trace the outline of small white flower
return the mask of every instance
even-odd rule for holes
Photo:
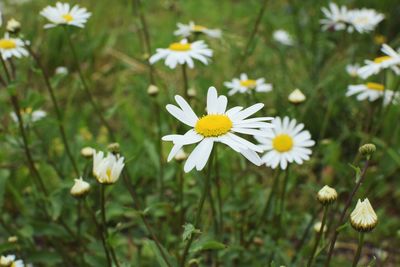
[[[189,35],[201,33],[213,38],[221,38],[222,33],[220,29],[210,29],[206,27],[201,25],[197,25],[192,21],[187,24],[177,23],[177,25],[178,29],[174,32],[174,35],[180,36],[185,38],[191,36]]]
[[[63,3],[57,2],[55,7],[49,6],[46,7],[39,13],[44,17],[50,21],[50,23],[45,25],[44,28],[50,28],[55,27],[59,25],[69,25],[84,28],[84,26],[92,14],[88,12],[86,8],[80,8],[77,4],[71,8],[69,3]]]
[[[272,122],[273,128],[266,130],[266,137],[255,137],[260,143],[260,147],[266,152],[262,158],[263,162],[268,166],[274,169],[279,165],[281,169],[286,169],[288,164],[294,162],[300,165],[306,160],[309,160],[312,152],[309,148],[315,145],[315,141],[312,140],[309,131],[303,129],[305,124],[298,124],[295,119],[290,120],[287,116],[282,119],[277,116]]]
[[[251,90],[254,90],[256,92],[268,92],[272,91],[272,85],[267,83],[265,83],[265,79],[264,78],[254,79],[249,79],[247,75],[247,74],[242,73],[239,79],[235,77],[232,81],[228,82],[224,82],[224,84],[227,88],[231,89],[228,93],[228,95],[232,95],[238,93],[251,93]]]
[[[8,58],[15,57],[19,58],[28,56],[29,54],[25,47],[25,43],[22,39],[18,38],[11,38],[8,33],[6,33],[3,38],[0,39],[0,52],[4,60],[7,60]]]
[[[123,168],[124,168],[124,157],[117,157],[111,153],[108,153],[107,157],[104,157],[104,153],[101,151],[93,154],[93,175],[95,176],[99,183],[104,184],[112,184],[116,182],[119,178]]]
[[[365,84],[349,85],[347,90],[346,95],[347,96],[357,95],[356,99],[359,101],[367,100],[371,102],[375,101],[383,96],[384,99],[382,104],[386,105],[392,102],[397,103],[398,102],[399,94],[398,92],[394,92],[385,88],[383,84],[369,82]]]
[[[359,199],[355,208],[351,214],[350,217],[350,222],[354,229],[358,231],[363,232],[371,231],[376,226],[378,222],[378,218],[375,212],[368,199],[367,197],[363,202]]]
[[[349,26],[348,31],[352,32],[354,28],[357,32],[361,33],[365,33],[373,31],[378,24],[384,19],[384,15],[375,11],[376,10],[363,8],[361,9],[350,10],[348,13],[348,20]]]
[[[358,75],[358,71],[360,67],[360,65],[358,64],[350,64],[346,65],[346,72],[352,77],[357,77]]]
[[[60,75],[67,75],[68,73],[68,68],[64,66],[60,66],[55,69],[55,74]]]
[[[42,119],[42,118],[46,117],[47,113],[45,111],[41,110],[37,110],[33,111],[33,109],[29,107],[28,108],[22,109],[20,111],[21,116],[23,117],[23,121],[26,122],[35,122]],[[11,112],[10,115],[13,121],[17,123],[18,123],[18,117],[16,113],[15,112]]]
[[[383,44],[381,50],[384,54],[384,56],[377,57],[373,61],[369,60],[365,60],[366,65],[358,69],[358,74],[361,78],[366,79],[372,75],[377,74],[384,69],[389,68],[393,71],[398,75],[400,75],[400,67],[399,69],[400,61],[400,53],[395,51],[395,50],[386,44]]]
[[[336,31],[345,30],[348,22],[348,15],[349,11],[348,11],[347,7],[343,6],[339,7],[336,3],[329,2],[329,9],[325,7],[324,6],[321,10],[325,16],[325,18],[320,20],[320,22],[322,25],[322,29],[325,30],[334,30]]]
[[[170,44],[168,48],[158,48],[153,56],[151,56],[149,60],[150,64],[153,64],[161,59],[165,59],[165,63],[170,69],[175,69],[178,64],[182,65],[187,64],[189,68],[194,68],[194,59],[198,60],[207,65],[210,57],[213,55],[213,51],[207,47],[204,41],[196,41],[192,43],[188,42],[185,38],[179,42]]]
[[[15,260],[16,256],[14,255],[8,255],[6,256],[1,256],[0,259],[0,266],[20,267],[24,267],[24,264],[22,260]]]
[[[217,91],[214,87],[209,87],[207,97],[207,114],[199,118],[187,102],[180,96],[174,96],[178,106],[169,104],[166,107],[169,113],[177,119],[192,128],[183,135],[179,134],[168,135],[163,137],[162,140],[167,141],[172,141],[174,145],[168,157],[168,162],[186,145],[199,143],[189,156],[184,165],[184,171],[188,172],[195,168],[199,171],[205,167],[215,143],[219,142],[229,146],[235,151],[241,154],[253,163],[259,166],[262,162],[257,153],[262,151],[258,146],[237,135],[237,133],[255,136],[263,136],[266,134],[265,129],[272,127],[271,124],[266,122],[273,118],[267,117],[248,118],[252,115],[263,108],[264,104],[260,103],[251,106],[245,109],[242,107],[236,107],[226,110],[228,101],[224,95],[218,96]]]
[[[86,195],[90,190],[90,185],[88,182],[84,181],[82,177],[78,178],[80,179],[74,179],[75,182],[70,191],[70,194],[75,197],[80,197]]]
[[[288,98],[289,102],[295,104],[299,104],[305,101],[306,100],[306,96],[300,90],[296,88],[294,91],[289,94]]]
[[[277,30],[273,32],[273,39],[277,42],[284,45],[288,46],[292,46],[294,42],[292,37],[287,31],[283,30]]]

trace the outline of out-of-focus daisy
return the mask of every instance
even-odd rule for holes
[[[207,65],[210,57],[213,55],[213,52],[202,40],[191,43],[184,39],[179,42],[174,43],[170,44],[168,48],[158,48],[153,56],[150,57],[149,62],[152,64],[162,59],[165,59],[165,63],[168,67],[172,69],[176,68],[177,64],[184,65],[182,64],[187,64],[189,68],[194,68],[194,59],[198,60]]]
[[[124,157],[118,157],[111,153],[108,153],[107,157],[105,157],[103,152],[101,151],[93,154],[93,174],[96,178],[99,183],[104,184],[112,184],[116,182],[119,178],[123,168],[124,168]]]
[[[16,260],[15,261],[16,257],[15,255],[11,255],[3,256],[3,254],[0,258],[0,266],[20,267],[24,267],[24,264],[22,260]]]
[[[334,30],[336,31],[345,30],[347,25],[348,19],[348,14],[349,12],[347,8],[348,7],[342,6],[339,7],[336,3],[329,2],[329,9],[325,7],[324,6],[321,10],[325,16],[325,18],[320,20],[320,22],[322,25],[322,29],[325,30]]]
[[[174,145],[168,157],[168,162],[186,145],[199,143],[189,156],[184,165],[184,171],[188,172],[195,168],[199,171],[203,169],[209,158],[215,142],[219,142],[227,145],[237,152],[241,154],[254,164],[258,165],[262,164],[261,160],[257,153],[262,151],[258,146],[237,135],[237,133],[258,136],[263,136],[266,134],[265,130],[273,126],[266,122],[273,118],[267,117],[248,118],[252,115],[263,108],[264,104],[260,103],[251,106],[245,109],[242,107],[236,107],[226,110],[228,102],[226,96],[218,96],[217,91],[214,87],[209,87],[207,95],[207,114],[199,118],[194,112],[188,103],[180,95],[174,96],[178,106],[169,104],[166,108],[175,118],[192,128],[183,135],[177,134],[164,136],[161,140],[168,141],[172,141]]]
[[[362,9],[358,9],[350,10],[347,15],[348,15],[348,22],[349,24],[348,31],[351,32],[355,29],[357,32],[361,33],[365,33],[373,31],[378,24],[384,19],[384,15],[375,11],[376,10],[363,8]]]
[[[273,39],[277,42],[284,45],[288,46],[292,46],[294,42],[292,37],[287,31],[283,30],[280,29],[273,32]]]
[[[272,122],[274,127],[266,130],[266,137],[255,137],[260,142],[260,146],[265,152],[262,158],[263,162],[268,166],[274,169],[279,165],[281,169],[286,169],[289,163],[294,162],[301,165],[305,160],[309,160],[310,156],[312,153],[310,147],[314,146],[315,142],[311,138],[309,131],[303,129],[305,124],[297,124],[297,120],[293,119],[276,117]]]
[[[346,72],[352,77],[357,77],[358,75],[358,71],[360,67],[360,65],[358,64],[350,64],[346,65]]]
[[[357,95],[356,99],[359,101],[367,100],[371,102],[372,102],[382,97],[384,98],[383,101],[384,105],[386,105],[393,101],[395,103],[397,103],[399,95],[399,94],[385,88],[383,84],[369,82],[365,84],[351,85],[349,85],[347,90],[346,95],[347,96]]]
[[[28,107],[20,110],[20,113],[22,117],[24,122],[35,122],[44,118],[47,114],[45,111],[41,110],[35,110],[35,112],[32,108]],[[15,112],[11,112],[10,115],[13,121],[17,123],[18,121],[18,117],[16,113]]]
[[[234,78],[233,80],[229,82],[225,82],[224,84],[227,88],[231,89],[228,93],[228,95],[232,95],[239,92],[240,93],[251,93],[251,90],[254,90],[256,92],[268,92],[272,90],[272,85],[267,83],[265,83],[265,79],[264,78],[254,79],[249,79],[247,75],[248,74],[241,73],[239,80],[238,78]]]
[[[306,100],[306,96],[304,95],[300,89],[297,88],[291,92],[288,97],[288,101],[293,104],[299,104],[305,101]]]
[[[0,39],[0,52],[4,60],[7,60],[8,58],[15,57],[19,58],[24,57],[29,55],[29,54],[25,47],[25,43],[22,39],[18,38],[11,38],[8,33],[6,33],[3,38]]]
[[[90,17],[91,13],[87,11],[87,8],[82,8],[76,5],[71,8],[70,3],[63,3],[57,2],[55,6],[48,6],[43,9],[40,13],[41,15],[50,21],[50,23],[45,25],[44,28],[50,28],[55,27],[59,25],[69,25],[78,27],[83,28]]]
[[[192,21],[187,24],[177,23],[177,25],[178,29],[174,32],[174,35],[180,36],[185,38],[188,37],[193,34],[204,34],[210,37],[215,38],[220,38],[222,34],[220,29],[210,29],[204,26],[196,24]]]
[[[361,78],[366,79],[372,75],[377,74],[383,69],[390,68],[398,75],[400,74],[400,67],[399,69],[400,61],[400,53],[396,51],[387,44],[383,44],[381,50],[385,55],[378,57],[373,60],[365,60],[366,65],[358,69],[358,74]]]

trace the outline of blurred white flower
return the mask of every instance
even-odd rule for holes
[[[303,129],[305,124],[297,124],[297,120],[293,119],[276,117],[272,122],[273,128],[266,130],[266,137],[260,137],[256,136],[256,138],[260,143],[259,147],[263,149],[265,153],[262,159],[266,166],[276,169],[279,165],[282,170],[286,169],[289,163],[295,162],[300,165],[306,160],[309,160],[312,152],[309,148],[315,145],[315,141],[312,140],[309,131]]]
[[[11,18],[11,19],[7,21],[6,28],[7,31],[11,33],[16,33],[20,30],[21,26],[21,23],[13,18]]]
[[[346,29],[346,25],[348,21],[348,14],[349,12],[347,8],[348,7],[342,6],[339,7],[336,3],[330,2],[329,5],[329,9],[325,7],[324,6],[321,10],[325,16],[325,18],[320,20],[320,22],[322,25],[322,29],[325,30],[333,30],[337,31],[344,30]]]
[[[104,184],[112,184],[116,182],[119,178],[124,167],[124,157],[118,157],[112,154],[113,153],[108,153],[107,157],[104,157],[104,153],[101,151],[93,154],[93,175],[95,176],[99,183]]]
[[[81,197],[87,194],[90,190],[90,185],[88,182],[84,181],[82,177],[78,178],[80,179],[74,179],[75,182],[70,191],[70,194],[75,197]]]
[[[69,73],[67,72],[69,72],[67,67],[63,66],[60,66],[55,69],[55,74],[60,75],[65,75]]]
[[[8,33],[6,33],[3,38],[0,39],[0,52],[2,56],[3,59],[6,60],[12,57],[16,57],[18,58],[25,57],[29,55],[29,54],[25,47],[24,49],[25,43],[22,39],[18,38],[14,38],[10,37]]]
[[[182,65],[187,64],[189,68],[194,68],[194,63],[193,59],[198,60],[207,65],[209,58],[213,56],[213,51],[202,41],[196,41],[192,43],[188,42],[185,38],[179,42],[174,43],[170,44],[168,48],[158,48],[153,56],[151,56],[149,60],[150,64],[153,64],[161,59],[165,59],[165,63],[170,69],[175,69],[178,64]]]
[[[350,10],[348,13],[348,21],[349,25],[348,30],[349,32],[353,32],[353,30],[355,30],[360,33],[367,33],[373,31],[380,22],[384,19],[384,15],[375,11],[376,10],[363,8],[362,9],[358,9]]]
[[[292,46],[294,42],[292,37],[287,31],[283,30],[280,29],[273,32],[273,39],[277,42],[284,45],[288,46]]]
[[[358,64],[350,64],[346,65],[346,72],[352,77],[357,77],[358,75],[358,71],[360,67],[360,65]]]
[[[80,152],[82,156],[88,158],[92,158],[94,153],[96,152],[94,148],[87,146],[88,147],[83,147]]]
[[[47,114],[45,111],[41,110],[37,110],[33,111],[33,109],[29,107],[20,110],[20,113],[22,117],[24,122],[35,122],[44,118]],[[16,113],[15,112],[11,112],[10,115],[13,121],[17,123],[18,121],[18,117]]]
[[[385,88],[383,84],[368,82],[369,83],[354,85],[349,85],[347,90],[346,95],[347,96],[357,95],[356,99],[359,101],[367,100],[371,102],[383,97],[383,104],[386,105],[390,103],[398,103],[399,96],[399,92],[394,92]]]
[[[261,165],[261,160],[256,152],[263,151],[256,145],[237,135],[237,133],[255,136],[265,136],[265,129],[272,127],[271,124],[266,122],[273,118],[267,117],[247,118],[263,108],[264,104],[259,103],[251,106],[245,109],[241,107],[236,107],[226,110],[228,101],[226,96],[218,96],[217,91],[214,87],[209,87],[207,97],[207,114],[199,118],[187,102],[179,95],[174,97],[179,106],[169,104],[166,108],[170,114],[183,123],[192,128],[183,135],[179,134],[166,135],[161,139],[164,141],[172,141],[174,145],[168,157],[168,161],[175,157],[178,152],[186,145],[195,144],[199,143],[189,156],[184,165],[184,171],[188,172],[195,168],[199,171],[204,168],[210,156],[214,143],[219,142],[227,145],[237,152],[241,154],[254,164]]]
[[[49,6],[46,7],[39,13],[44,17],[50,21],[50,23],[45,25],[44,28],[50,28],[55,27],[59,25],[69,25],[84,28],[84,26],[92,14],[88,12],[86,8],[80,8],[77,4],[71,8],[69,3],[63,3],[57,2],[55,7]]]
[[[177,23],[177,25],[178,29],[174,32],[174,35],[180,36],[185,38],[190,36],[192,34],[196,34],[201,33],[213,38],[221,38],[222,33],[220,29],[210,29],[204,26],[196,24],[192,21],[187,24]]]
[[[228,93],[228,95],[232,95],[238,93],[249,93],[253,90],[256,92],[268,92],[272,91],[272,85],[268,83],[265,83],[265,79],[264,78],[254,79],[249,79],[247,75],[248,74],[242,73],[239,79],[238,78],[234,78],[233,80],[228,82],[224,82],[224,84],[227,88],[231,89]]]
[[[359,199],[354,210],[353,211],[350,215],[350,222],[353,228],[358,231],[363,232],[371,231],[376,226],[378,222],[378,218],[375,212],[368,199],[369,198],[367,198],[362,201]]]
[[[24,264],[22,260],[16,260],[15,261],[16,257],[15,255],[11,255],[3,256],[3,254],[0,258],[0,266],[20,267],[24,267]]]
[[[302,93],[302,91],[296,88],[294,91],[289,94],[288,98],[289,102],[295,104],[299,104],[305,101],[306,100],[306,96]]]

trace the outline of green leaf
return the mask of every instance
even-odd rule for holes
[[[186,241],[190,239],[193,233],[194,234],[200,234],[201,232],[200,230],[195,228],[194,225],[190,224],[191,223],[187,223],[183,226],[184,230],[184,231],[182,235],[183,241]]]
[[[355,183],[357,183],[361,177],[361,169],[357,166],[355,166],[351,164],[348,165],[356,172],[356,176]]]
[[[2,169],[1,171],[0,169],[0,210],[1,210],[3,206],[4,198],[5,188],[6,182],[9,176],[9,171],[7,170]]]
[[[215,240],[201,240],[193,244],[193,246],[191,250],[192,253],[207,250],[218,250],[225,249],[226,247],[226,245],[222,243]]]
[[[347,222],[337,228],[336,230],[339,232],[344,230],[345,229],[349,226],[349,223]]]

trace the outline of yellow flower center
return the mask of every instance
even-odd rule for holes
[[[232,121],[231,120],[228,116],[224,115],[206,115],[197,121],[197,122],[195,126],[195,131],[205,137],[217,137],[225,134],[229,132],[233,125]]]
[[[384,89],[384,85],[378,83],[368,82],[366,85],[368,89],[373,90],[379,91],[383,91]]]
[[[273,139],[272,144],[274,149],[279,152],[286,152],[291,150],[293,146],[293,141],[292,137],[286,134],[282,134],[278,135]]]
[[[374,59],[374,63],[381,63],[385,61],[389,60],[392,58],[389,56],[380,56],[382,57],[378,57]]]
[[[111,168],[107,168],[106,173],[108,179],[111,179],[111,172],[112,172]]]
[[[256,80],[248,79],[249,80],[244,80],[240,81],[240,85],[249,88],[247,89],[252,89],[256,87]]]
[[[196,32],[201,32],[207,29],[207,28],[201,25],[194,25],[192,28],[193,31]]]
[[[66,22],[70,22],[73,21],[74,18],[73,17],[70,13],[65,13],[67,14],[62,15],[62,17]]]
[[[15,46],[17,46],[15,41],[11,39],[1,39],[0,42],[0,48],[3,49],[13,49],[17,47]]]
[[[374,36],[374,41],[375,43],[380,45],[384,43],[386,43],[387,40],[385,36],[383,35],[378,35]]]
[[[189,43],[172,43],[169,47],[170,50],[177,51],[187,51],[191,49],[191,44]]]
[[[20,112],[22,115],[27,114],[31,114],[33,110],[31,107],[27,107],[29,108],[21,109]]]

